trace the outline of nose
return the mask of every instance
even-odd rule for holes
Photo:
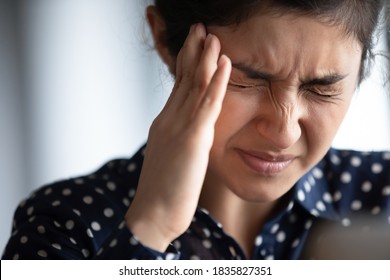
[[[279,102],[274,99],[271,106],[268,106],[268,112],[261,112],[257,118],[256,127],[259,134],[276,149],[284,150],[289,148],[295,144],[300,138],[302,133],[302,129],[300,121],[301,117],[300,108],[296,101],[291,100],[282,102]]]

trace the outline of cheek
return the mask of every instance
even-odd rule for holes
[[[307,143],[308,147],[311,151],[316,150],[320,153],[325,153],[329,147],[332,143],[335,136],[344,118],[349,106],[350,101],[346,101],[341,103],[324,106],[317,106],[309,109],[307,116],[302,124],[306,135]]]
[[[220,140],[228,141],[227,137],[228,138],[232,138],[236,134],[245,129],[250,122],[256,117],[256,110],[258,109],[255,101],[240,97],[238,94],[231,93],[227,92],[222,108],[221,112],[217,121],[215,128],[215,139]]]

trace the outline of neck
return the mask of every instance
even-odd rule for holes
[[[269,202],[250,202],[242,199],[231,191],[228,187],[220,184],[208,176],[207,176],[203,187],[199,202],[199,206],[208,210],[212,216],[218,220],[223,226],[225,232],[236,240],[248,258],[252,255],[254,241],[266,221],[273,213],[276,207],[277,201]]]

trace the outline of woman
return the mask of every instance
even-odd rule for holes
[[[377,215],[380,224],[388,226],[390,219],[390,153],[363,153],[331,149],[330,145],[349,107],[354,91],[364,77],[371,54],[373,34],[386,1],[267,1],[263,0],[229,1],[156,0],[154,6],[148,7],[146,13],[158,53],[177,80],[165,107],[152,125],[146,148],[141,149],[132,159],[112,161],[91,175],[57,183],[40,189],[20,205],[15,215],[14,231],[4,253],[3,258],[44,259],[201,259],[290,259],[324,257],[307,247],[318,242],[316,232],[324,222],[349,228],[361,222],[354,216]]]

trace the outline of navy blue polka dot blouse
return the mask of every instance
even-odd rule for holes
[[[43,187],[31,194],[29,198],[21,202],[15,213],[12,234],[3,254],[3,259],[246,259],[243,251],[234,239],[225,233],[222,225],[217,221],[204,209],[198,209],[188,230],[170,245],[166,252],[158,252],[142,245],[127,228],[123,219],[135,193],[143,160],[143,148],[132,158],[111,161],[91,175],[62,181]],[[268,220],[254,241],[252,259],[390,259],[390,152],[373,152],[367,153],[330,149],[322,161],[300,179],[291,191],[291,199],[286,208]]]

